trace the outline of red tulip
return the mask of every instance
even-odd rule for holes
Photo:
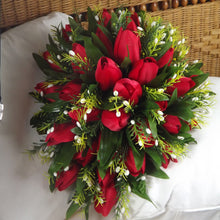
[[[169,154],[163,153],[163,157],[165,161],[162,163],[163,168],[165,168],[165,170],[168,166],[170,162],[171,161],[176,163],[179,161],[175,158],[172,158]]]
[[[42,96],[52,93],[59,93],[59,91],[61,88],[61,86],[55,85],[55,86],[51,84],[50,84],[46,86],[44,82],[41,82],[37,84],[35,88],[35,90],[41,94]],[[56,100],[49,98],[46,99],[50,101],[50,102],[54,102]]]
[[[167,101],[158,101],[155,103],[159,106],[160,110],[161,111],[165,111],[167,109],[168,103]]]
[[[57,178],[55,183],[55,187],[60,191],[64,190],[75,182],[77,178],[78,173],[80,169],[80,166],[76,164],[74,164],[68,171],[64,171],[60,173],[59,177]]]
[[[55,64],[50,53],[47,51],[46,50],[43,54],[43,58],[48,62],[51,68],[57,71],[61,71],[61,68],[57,65]]]
[[[160,68],[161,68],[167,64],[168,64],[168,66],[171,64],[174,52],[174,50],[175,49],[171,48],[157,61],[157,63],[159,67]]]
[[[86,53],[85,48],[81,45],[77,43],[73,43],[72,46],[72,50],[78,58],[78,59],[77,58],[75,62],[72,62],[72,68],[74,71],[75,72],[79,74],[83,74],[88,70],[89,64]],[[83,61],[83,63],[78,61],[76,61],[79,60],[79,59]]]
[[[173,115],[166,115],[165,120],[165,124],[164,122],[163,126],[169,133],[174,134],[178,134],[181,128],[181,126],[182,126],[180,121],[178,117]]]
[[[113,89],[113,91],[117,91],[119,96],[123,97],[126,100],[130,100],[131,104],[132,102],[134,106],[135,105],[138,103],[139,99],[142,95],[142,89],[140,85],[137,81],[126,78],[123,78],[116,82],[116,83]]]
[[[125,127],[128,124],[129,114],[127,114],[123,111],[125,110],[119,110],[121,115],[118,118],[116,115],[116,111],[112,111],[104,110],[102,113],[101,120],[104,126],[105,126],[112,131],[119,131]]]
[[[134,21],[137,26],[140,26],[140,22],[138,16],[139,15],[135,12],[131,15],[131,19]]]
[[[159,68],[155,59],[151,57],[146,57],[146,58],[139,60],[136,62],[134,64],[131,71],[130,72],[128,76],[128,78],[133,79],[137,81],[142,85],[144,85],[148,83],[154,79],[157,75],[158,71]]]
[[[73,100],[75,98],[80,94],[81,88],[81,83],[79,83],[75,81],[70,81],[72,82],[69,82],[63,86],[62,90],[60,90],[59,98],[62,100],[67,101]]]
[[[111,19],[111,14],[105,9],[103,9],[102,16],[103,21],[104,23],[105,28],[106,27]]]
[[[45,141],[47,142],[47,146],[57,145],[57,144],[65,142],[69,142],[74,140],[74,136],[75,136],[71,131],[71,129],[75,127],[73,124],[74,123],[65,123],[61,124],[55,124],[54,126],[54,130],[48,134]]]
[[[71,28],[72,27],[68,24],[64,26],[66,27],[62,29],[63,38],[66,40],[64,41],[71,42],[69,39],[69,35],[67,34],[72,32]]]
[[[133,149],[129,148],[125,163],[129,171],[132,176],[137,177],[138,175],[142,173],[143,175],[145,171],[146,161],[144,156],[144,158],[142,166],[138,171],[135,164],[135,162],[132,150]]]
[[[167,88],[166,91],[168,94],[172,95],[173,91],[177,88],[177,95],[178,97],[182,96],[186,93],[193,87],[195,86],[195,83],[191,78],[187,77],[183,77],[179,79],[178,82]]]
[[[102,90],[105,91],[113,87],[118,80],[122,78],[122,73],[121,71],[115,62],[111,59],[107,57],[101,57],[98,62],[97,67],[95,74],[95,78],[98,83],[99,83]]]
[[[97,151],[98,145],[97,140],[95,140],[92,145],[92,147],[87,150],[89,151],[87,151],[85,156],[83,156],[83,151],[78,152],[75,154],[73,159],[79,164],[83,166],[84,167],[88,164],[96,157],[95,155]]]
[[[129,57],[132,63],[139,60],[140,59],[140,55],[141,45],[139,36],[135,35],[136,34],[129,30],[123,30],[121,27],[116,38],[114,48],[114,55],[117,61],[117,62],[122,63],[125,57]]]
[[[84,114],[86,114],[87,120],[86,120],[87,122],[96,121],[100,119],[99,116],[99,115],[101,112],[102,111],[96,108],[93,108],[91,111],[82,107],[82,108],[77,109],[75,110],[71,110],[68,114],[73,120],[74,121],[78,121],[84,117],[83,113]]]
[[[99,186],[100,185],[102,193],[102,197],[104,201],[103,204],[98,204],[98,202],[96,199],[94,206],[94,207],[96,211],[104,216],[108,216],[109,213],[116,203],[118,199],[117,196],[117,192],[115,188],[114,182],[115,174],[110,174],[109,170],[106,174],[106,175],[103,180],[101,178],[98,173]]]

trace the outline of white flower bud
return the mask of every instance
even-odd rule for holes
[[[125,208],[123,206],[121,209],[121,213],[124,214],[125,210]]]
[[[68,166],[64,168],[64,170],[65,172],[69,170],[69,166]]]
[[[163,115],[165,114],[163,112],[159,110],[158,112],[157,110],[158,115],[164,116]]]
[[[162,38],[163,40],[166,36],[166,33],[163,33]]]
[[[159,44],[161,45],[165,44],[165,41],[160,41]]]
[[[182,51],[180,51],[179,54],[180,57],[182,55]]]
[[[152,27],[156,25],[156,22],[154,20],[151,24],[151,28]]]
[[[183,42],[180,41],[179,40],[177,44],[179,45]]]
[[[118,173],[120,172],[121,168],[120,167],[116,167],[116,168],[115,172]]]
[[[158,140],[155,140],[155,146],[158,146]]]
[[[184,137],[182,136],[178,136],[176,137],[180,140],[184,140]]]
[[[125,176],[128,176],[130,174],[129,170],[125,170],[125,174],[124,172]]]
[[[46,87],[49,88],[53,87],[53,84],[50,84]]]
[[[128,191],[130,194],[131,190],[131,187],[129,185],[128,187]]]
[[[174,74],[172,78],[173,79],[175,79],[177,76],[177,74]]]
[[[53,64],[53,61],[50,59],[48,59],[48,62],[52,64]]]
[[[164,121],[164,117],[163,116],[159,116],[159,120],[162,121]]]
[[[68,115],[68,111],[66,110],[64,110],[63,114]]]
[[[43,91],[41,91],[40,94],[41,97],[45,96],[44,95]]]
[[[172,42],[173,40],[172,36],[171,38],[170,36],[169,41]]]
[[[84,118],[83,116],[85,122],[86,120],[87,122],[87,114],[84,114]]]
[[[124,102],[123,100],[123,104],[126,106],[129,106],[129,102],[125,100]]]
[[[136,28],[141,31],[143,31],[143,28],[139,26]]]
[[[92,112],[92,108],[91,110],[90,108],[86,110],[86,113],[89,114]]]
[[[136,123],[134,122],[136,121],[132,120],[129,122],[133,125]]]
[[[182,44],[186,43],[185,42],[185,38],[182,39]]]
[[[95,17],[96,22],[97,21],[99,21],[99,18],[97,14]]]
[[[75,56],[75,52],[72,50],[70,50],[69,53],[70,56]]]
[[[169,35],[173,35],[174,33],[174,29],[171,29],[169,33],[171,34]]]
[[[83,97],[80,101],[81,105],[82,104],[86,103],[86,99],[84,98]]]
[[[148,128],[146,128],[146,132],[147,134],[151,134],[151,130]]]
[[[164,91],[165,90],[161,88],[159,89],[158,90],[159,93],[163,93]]]
[[[74,140],[76,140],[80,138],[78,135],[75,135]]]
[[[72,36],[69,36],[69,40],[72,41],[73,40]]]
[[[141,24],[141,22],[142,20],[140,16],[138,16],[138,19]]]
[[[139,140],[138,142],[139,146],[143,146],[143,144],[142,140]]]
[[[193,96],[192,101],[198,101],[200,99],[198,97],[194,97]]]
[[[113,94],[115,97],[118,96],[118,91],[115,90],[113,93]]]
[[[146,180],[146,178],[147,177],[143,176],[141,178],[142,181]]]
[[[57,173],[55,172],[52,174],[56,177],[57,177]]]
[[[195,64],[199,62],[198,60],[194,60],[193,63]]]
[[[59,55],[57,55],[57,59],[60,60],[61,58],[61,56]]]
[[[51,152],[50,157],[51,159],[54,155],[54,152]]]
[[[76,122],[77,128],[78,126],[81,130],[81,125],[79,121]]]
[[[120,117],[121,116],[121,112],[119,111],[116,112],[116,117]]]
[[[50,130],[51,133],[54,132],[54,127],[51,127]]]
[[[158,42],[158,38],[155,38],[154,43],[157,44]]]

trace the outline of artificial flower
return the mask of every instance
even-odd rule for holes
[[[137,104],[139,100],[142,95],[142,89],[140,85],[137,81],[126,78],[121,78],[123,79],[118,80],[115,85],[113,89],[113,92],[116,91],[118,92],[118,96],[120,96],[124,98],[124,99],[128,101],[128,100],[134,105],[136,105]]]
[[[119,131],[125,127],[128,124],[129,114],[125,113],[123,109],[121,111],[121,109],[117,112],[115,111],[104,110],[102,113],[101,118],[101,122],[102,120],[103,125],[112,131]],[[118,116],[117,114],[118,113]]]
[[[136,61],[133,65],[132,69],[129,74],[128,77],[137,81],[142,85],[144,85],[148,83],[154,79],[157,75],[158,71],[159,68],[155,59],[151,57],[146,57],[146,58]]]
[[[105,91],[113,87],[118,80],[122,78],[122,73],[121,71],[115,62],[111,59],[107,57],[101,57],[98,62],[95,74],[95,78],[96,80],[99,84],[102,90]]]
[[[178,97],[182,96],[186,93],[192,88],[195,86],[195,83],[191,78],[187,77],[181,77],[178,81],[171,86],[169,86],[166,90],[167,93],[171,95],[172,95],[173,92],[176,88],[177,90],[177,95]]]
[[[122,63],[125,57],[129,57],[132,63],[133,63],[139,60],[140,58],[141,45],[139,36],[136,35],[136,34],[129,30],[124,30],[121,27],[116,38],[114,46],[114,56],[118,63]]]
[[[55,124],[53,128],[52,126],[52,131],[48,132],[49,133],[46,138],[47,146],[58,145],[56,144],[67,142],[73,141],[74,139],[75,133],[74,135],[71,131],[71,129],[75,127],[73,123],[65,123],[61,124]]]
[[[169,133],[174,134],[178,134],[180,130],[182,125],[178,117],[173,115],[166,115],[165,118],[165,124],[164,122],[163,126]]]
[[[143,163],[140,169],[138,171],[135,164],[134,156],[131,148],[129,148],[127,154],[126,161],[125,163],[129,171],[132,176],[136,177],[140,174],[144,174],[145,170],[146,163],[145,158],[145,157],[144,155]]]
[[[80,167],[78,164],[73,164],[71,168],[68,168],[70,169],[66,171],[62,171],[59,175],[58,173],[58,178],[56,180],[55,184],[55,188],[56,188],[60,191],[64,190],[74,183],[76,181]]]
[[[157,63],[159,67],[160,68],[164,67],[167,63],[168,67],[171,63],[173,58],[174,51],[174,48],[170,48],[157,62]]]
[[[61,70],[60,66],[57,65],[53,59],[51,55],[48,51],[46,51],[43,53],[43,57],[48,63],[52,69],[57,71],[61,71]]]

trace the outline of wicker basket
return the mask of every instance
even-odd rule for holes
[[[182,33],[188,38],[188,42],[191,48],[190,53],[188,56],[189,60],[193,60],[198,59],[203,61],[204,63],[203,71],[208,72],[213,76],[220,76],[220,1],[218,0],[213,2],[209,2],[202,4],[190,5],[186,7],[179,7],[175,9],[170,8],[170,9],[164,11],[160,10],[155,12],[150,12],[152,16],[160,16],[174,25],[179,27]],[[88,6],[92,7],[96,6],[109,9],[116,8],[119,6],[123,6],[127,7],[132,6],[137,6],[142,4],[146,4],[148,5],[153,2],[158,2],[158,0],[110,0],[103,1],[99,0],[81,1],[83,0],[31,0],[1,0],[0,15],[1,15],[0,24],[0,28],[6,28],[20,24],[46,14],[52,11],[60,11],[69,14],[85,12]],[[171,0],[169,0],[169,5],[171,8]]]

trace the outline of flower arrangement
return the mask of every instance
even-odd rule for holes
[[[107,10],[92,10],[88,7],[88,29],[84,29],[78,16],[78,23],[74,18],[69,18],[69,24],[65,26],[53,27],[53,37],[49,36],[49,43],[46,51],[41,55],[33,54],[34,58],[46,77],[45,81],[37,84],[34,92],[29,93],[41,104],[41,110],[31,118],[31,124],[43,138],[42,142],[34,145],[30,153],[38,153],[42,160],[50,163],[48,174],[51,192],[57,189],[61,191],[69,188],[71,194],[70,204],[66,214],[67,220],[79,209],[83,209],[87,220],[89,215],[88,210],[90,204],[94,202],[94,209],[106,217],[114,208],[116,219],[128,214],[128,208],[129,196],[131,192],[147,200],[151,201],[147,193],[145,177],[151,175],[160,178],[169,178],[164,171],[170,161],[176,162],[186,154],[188,144],[197,141],[190,135],[190,129],[199,128],[212,102],[214,93],[209,89],[207,81],[208,75],[200,70],[202,63],[198,62],[187,63],[185,56],[189,50],[178,30],[160,18],[151,18],[144,12],[131,14],[128,10],[119,9],[110,14]]]

